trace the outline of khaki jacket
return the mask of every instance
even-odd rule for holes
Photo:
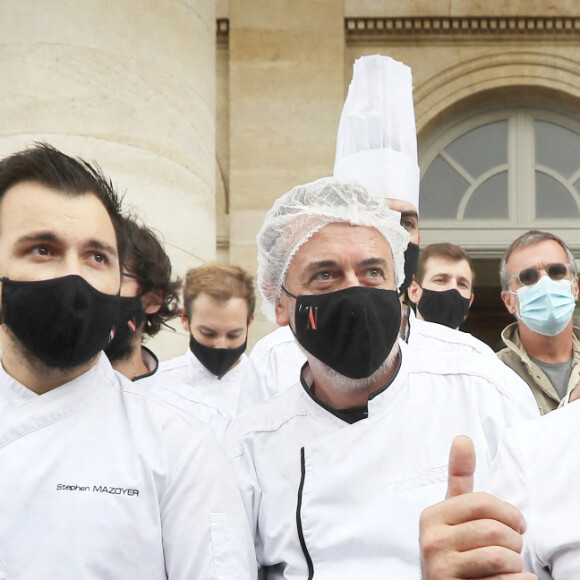
[[[498,357],[513,370],[529,385],[536,400],[541,414],[545,414],[557,408],[560,403],[560,397],[541,368],[533,362],[522,346],[520,341],[517,321],[506,327],[502,332],[502,339],[506,347],[497,353]],[[573,359],[572,368],[567,390],[567,393],[580,382],[580,329],[574,327],[573,348]]]

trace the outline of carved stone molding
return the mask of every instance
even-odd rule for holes
[[[368,40],[373,37],[401,37],[410,35],[447,37],[461,35],[468,35],[472,38],[482,36],[488,37],[493,36],[555,35],[577,40],[580,33],[580,17],[547,17],[537,16],[533,17],[516,16],[512,17],[397,17],[393,18],[383,17],[358,17],[345,19],[345,29],[348,40]]]
[[[433,17],[353,17],[345,18],[345,30],[348,39],[367,39],[374,36],[392,36],[396,37],[412,35],[431,36],[455,36],[463,34],[474,36],[489,36],[556,35],[560,37],[573,37],[577,39],[580,34],[580,17],[545,17],[541,16],[487,17]],[[216,34],[219,41],[227,41],[229,34],[229,18],[217,18],[216,23]]]

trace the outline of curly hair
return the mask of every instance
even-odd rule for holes
[[[157,312],[150,314],[146,314],[146,319],[144,333],[153,337],[167,321],[177,316],[179,311],[179,292],[181,288],[181,282],[178,278],[172,279],[172,265],[159,239],[152,230],[143,225],[139,225],[133,218],[126,216],[124,226],[127,248],[127,256],[124,267],[138,278],[139,288],[141,295],[153,290],[163,298],[162,307]]]

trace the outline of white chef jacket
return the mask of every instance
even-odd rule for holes
[[[306,361],[306,356],[298,344],[289,326],[287,325],[279,328],[260,339],[255,345],[251,351],[240,391],[238,405],[238,412],[245,410],[285,390],[299,381],[300,370]]]
[[[306,356],[298,344],[289,326],[285,326],[275,330],[258,341],[250,353],[247,369],[242,383],[238,405],[238,412],[251,407],[260,402],[269,398],[293,385],[298,378],[300,369],[306,361]],[[409,345],[416,349],[437,350],[447,350],[478,353],[491,355],[497,359],[492,349],[484,343],[470,334],[449,328],[443,325],[417,319],[413,311],[409,307],[409,331],[407,341]],[[489,364],[506,366],[501,361],[495,360]]]
[[[222,440],[226,429],[231,421],[231,416],[212,406],[210,402],[200,400],[200,393],[189,385],[167,375],[158,372],[159,364],[155,367],[150,369],[149,373],[133,379],[139,391],[163,402],[171,404],[186,413],[202,421],[211,427],[218,441]]]
[[[138,387],[113,370],[107,358],[101,355],[96,365],[76,379],[39,396],[0,369],[0,541],[0,564],[10,580],[114,580],[210,579],[255,578],[255,560],[239,494],[231,482],[230,471],[208,427],[166,405],[155,402],[140,393]]]
[[[402,366],[387,389],[368,400],[368,419],[350,425],[321,406],[300,383],[239,415],[226,434],[225,443],[228,454],[238,473],[239,484],[255,540],[257,557],[261,566],[268,567],[267,579],[303,579],[309,577],[309,559],[313,562],[315,579],[391,578],[401,580],[419,577],[418,523],[421,509],[444,498],[449,450],[453,436],[464,433],[472,437],[480,457],[480,470],[488,468],[496,452],[498,441],[506,428],[538,414],[538,409],[527,385],[505,367],[488,365],[487,357],[466,353],[460,357],[454,352],[423,352],[418,356],[402,342]]]
[[[522,554],[524,561],[524,569],[536,574],[540,580],[570,580],[580,577],[580,528],[577,521],[580,510],[580,498],[576,488],[580,477],[580,458],[577,445],[580,422],[580,401],[574,401],[564,407],[508,431],[492,467],[491,493],[517,506],[522,512],[527,523]]]
[[[188,348],[185,354],[161,363],[158,372],[160,379],[183,383],[195,391],[192,395],[193,400],[202,402],[211,407],[218,410],[225,417],[228,424],[237,413],[237,405],[241,386],[248,362],[248,357],[243,353],[237,364],[232,368],[220,379],[206,368]]]
[[[489,355],[497,358],[493,350],[486,344],[469,333],[450,328],[444,325],[418,319],[410,308],[409,321],[409,331],[408,344],[414,348],[421,350],[428,349],[461,351],[472,352]]]

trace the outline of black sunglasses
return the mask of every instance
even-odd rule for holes
[[[540,279],[542,271],[545,271],[550,278],[555,281],[564,279],[567,275],[570,269],[569,264],[561,263],[551,263],[540,268],[534,267],[530,267],[522,270],[518,273],[513,275],[511,279],[516,278],[521,284],[526,286],[535,284]]]

